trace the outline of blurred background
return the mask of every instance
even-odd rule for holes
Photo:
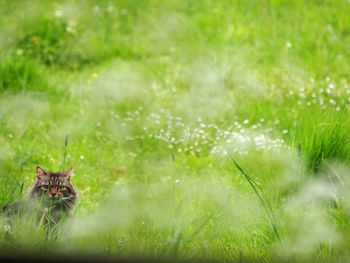
[[[27,218],[18,218],[10,224],[0,215],[0,247],[7,251],[60,252],[125,257],[188,259],[211,259],[220,261],[289,259],[343,262],[349,258],[350,234],[349,223],[350,129],[349,114],[350,106],[349,65],[350,47],[350,2],[346,0],[284,1],[280,0],[216,1],[154,1],[150,0],[114,1],[0,1],[0,205],[26,198],[27,190],[35,181],[35,167],[39,164],[51,171],[59,171],[68,166],[74,166],[73,182],[80,195],[73,217],[50,239],[40,224]],[[256,186],[236,167],[230,158],[235,160]]]

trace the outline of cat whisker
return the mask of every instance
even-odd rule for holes
[[[72,208],[72,207],[74,203],[71,201],[67,199],[68,200],[61,199],[62,203],[65,204],[68,208]]]

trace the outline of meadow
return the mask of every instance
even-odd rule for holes
[[[350,121],[350,2],[346,0],[284,1],[280,0],[160,1],[153,0],[83,1],[18,1],[2,0],[0,4],[0,205],[26,198],[27,190],[34,182],[36,164],[57,172],[73,165],[74,171],[73,182],[80,196],[72,218],[54,238],[47,238],[43,226],[24,217],[9,225],[4,217],[0,215],[0,248],[11,251],[30,251],[92,254],[123,257],[161,258],[229,261],[304,261],[349,262],[350,232]]]

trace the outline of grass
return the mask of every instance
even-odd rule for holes
[[[2,217],[0,224],[1,247],[22,251],[42,249],[121,256],[166,257],[185,259],[215,259],[221,261],[250,260],[269,261],[273,259],[288,260],[341,261],[348,257],[349,233],[349,196],[347,192],[350,156],[349,125],[350,94],[349,77],[350,22],[348,14],[350,6],[347,1],[177,1],[88,1],[1,1],[0,6],[0,181],[0,206],[12,200],[23,199],[35,179],[35,166],[39,164],[54,171],[71,166],[75,167],[74,183],[81,196],[72,221],[63,226],[62,233],[48,244],[42,228],[34,223],[26,229],[21,218],[10,227]],[[247,180],[246,173],[253,180],[255,189],[263,189],[263,205]],[[271,225],[271,215],[266,216],[266,204],[277,226],[279,238]],[[231,156],[239,164],[236,168],[227,156]]]
[[[45,79],[42,77],[43,71],[36,61],[31,60],[22,56],[22,55],[19,51],[17,54],[13,54],[2,57],[0,68],[1,75],[0,90],[3,92],[11,93],[16,92],[29,90],[30,91],[44,91],[47,87],[47,83],[45,83]]]
[[[305,151],[309,154],[307,155],[308,160],[309,168],[316,172],[320,169],[322,164],[322,160],[336,159],[338,160],[345,161],[349,160],[349,137],[347,133],[348,128],[344,126],[343,122],[339,122],[329,127],[321,127],[323,126],[327,126],[327,123],[320,124],[319,131],[314,133],[309,139],[307,143],[307,147],[312,148]]]
[[[280,236],[279,236],[275,218],[273,210],[268,200],[267,200],[263,191],[255,181],[248,175],[244,172],[244,171],[235,160],[231,158],[232,161],[239,171],[244,175],[252,189],[257,196],[269,218],[272,226],[277,238],[280,240]]]

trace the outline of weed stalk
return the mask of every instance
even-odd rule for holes
[[[244,176],[249,183],[253,190],[257,196],[270,220],[271,223],[275,234],[279,241],[281,241],[281,239],[279,235],[277,226],[272,207],[270,203],[266,197],[262,189],[251,177],[247,175],[238,163],[231,157],[230,158],[235,166]]]

